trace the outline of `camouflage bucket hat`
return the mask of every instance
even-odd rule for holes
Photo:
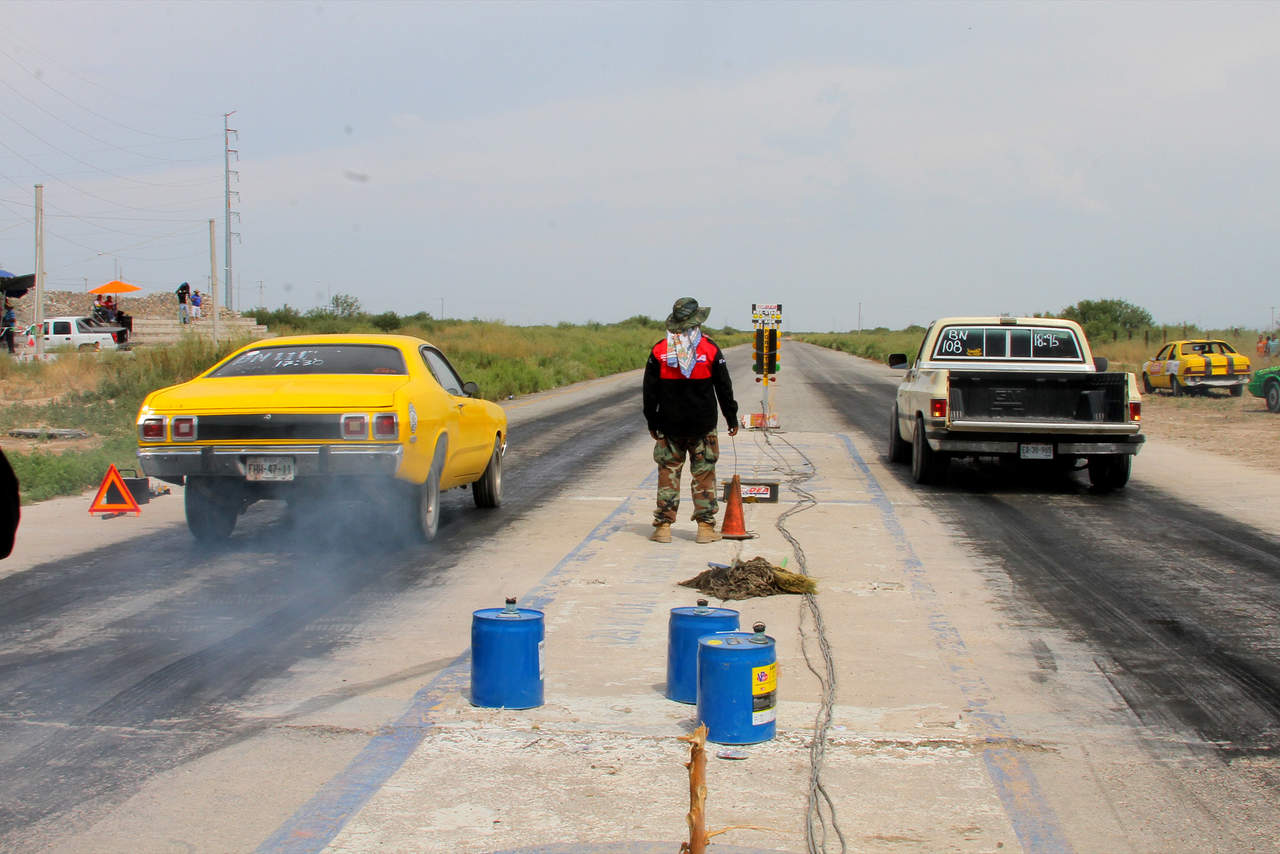
[[[710,314],[711,307],[700,307],[696,299],[686,297],[678,299],[674,304],[672,312],[666,320],[666,327],[671,332],[681,332],[704,323]]]

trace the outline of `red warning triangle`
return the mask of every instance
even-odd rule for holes
[[[124,482],[120,473],[114,464],[111,463],[94,500],[89,509],[89,513],[117,513],[130,512],[140,516],[140,507]]]

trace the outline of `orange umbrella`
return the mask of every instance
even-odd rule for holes
[[[133,292],[142,290],[141,287],[118,280],[114,280],[102,285],[87,292],[96,295],[109,294],[119,294]]]

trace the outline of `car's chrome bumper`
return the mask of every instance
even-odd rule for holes
[[[393,476],[399,468],[403,453],[401,445],[242,445],[144,446],[139,448],[137,455],[141,468],[149,476],[164,480],[173,480],[188,476],[212,476],[246,478],[245,462],[247,458],[260,456],[291,457],[294,461],[294,478],[333,476]]]
[[[1221,375],[1208,377],[1198,376],[1187,376],[1182,380],[1188,388],[1204,386],[1228,388],[1240,385],[1247,385],[1250,380],[1250,374],[1237,374],[1233,375]]]

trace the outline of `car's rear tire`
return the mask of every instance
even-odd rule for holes
[[[1131,471],[1132,456],[1125,454],[1115,454],[1110,455],[1091,457],[1088,461],[1088,473],[1091,484],[1099,490],[1106,491],[1123,488],[1127,484]]]
[[[1264,390],[1264,397],[1268,410],[1273,413],[1280,413],[1280,380],[1272,379],[1266,383]]]
[[[1183,392],[1183,388],[1177,377],[1170,377],[1170,394],[1175,397],[1181,396]]]
[[[1230,388],[1230,395],[1233,397],[1242,397],[1244,390],[1244,385],[1237,385]]]
[[[502,504],[502,449],[500,437],[495,439],[494,448],[486,468],[480,479],[473,484],[472,491],[475,506],[479,508],[496,508]]]
[[[225,542],[234,529],[242,502],[236,497],[225,494],[216,485],[217,478],[201,477],[187,477],[184,493],[184,506],[188,528],[197,541],[210,545]]]
[[[912,451],[911,444],[901,438],[897,406],[895,404],[891,411],[891,415],[888,452],[888,460],[892,463],[904,463],[910,460]]]
[[[925,425],[922,417],[917,416],[915,432],[912,445],[912,476],[916,483],[927,484],[940,482],[945,476],[950,459],[944,454],[934,451],[929,445],[925,437]]]
[[[412,529],[416,537],[425,543],[435,539],[438,532],[440,512],[440,485],[446,450],[446,442],[442,439],[437,444],[426,482],[411,491],[410,510],[410,517]]]
[[[1151,382],[1149,375],[1143,372],[1142,379],[1144,393],[1149,394],[1154,393],[1154,388]]]

